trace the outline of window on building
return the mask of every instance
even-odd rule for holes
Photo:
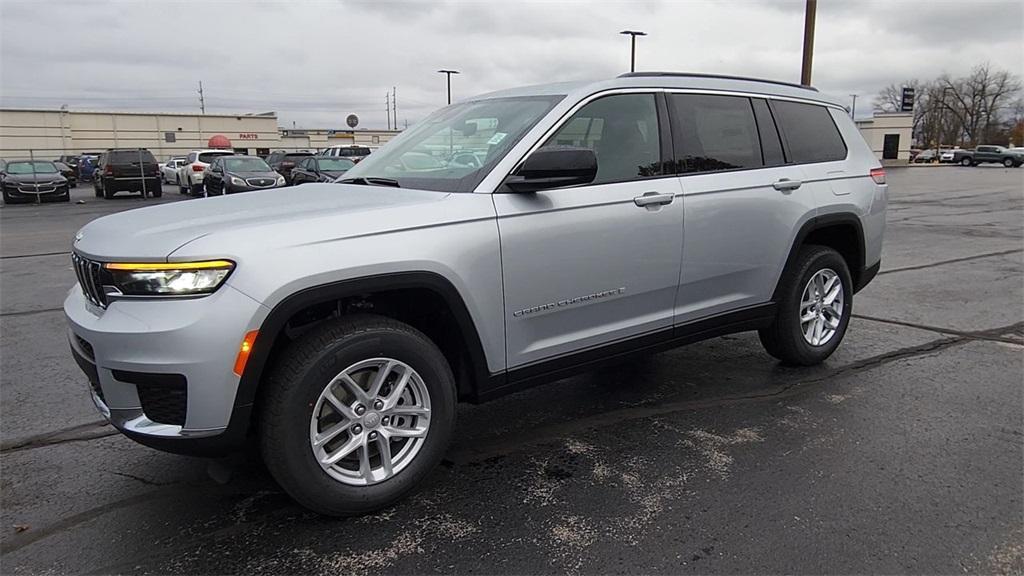
[[[829,111],[825,106],[785,101],[773,101],[776,120],[781,126],[793,163],[810,163],[843,160],[847,154],[847,148]]]
[[[661,174],[659,130],[654,94],[623,94],[603,97],[589,103],[578,110],[543,146],[570,146],[588,148],[595,152],[598,162],[598,171],[593,184],[629,181]]]

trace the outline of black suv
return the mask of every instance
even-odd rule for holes
[[[140,148],[132,149],[108,149],[99,156],[93,180],[93,184],[96,197],[112,198],[117,192],[126,191],[137,192],[154,197],[162,197],[162,185],[157,161],[150,151]]]
[[[309,151],[295,152],[291,152],[277,151],[270,154],[265,160],[273,170],[284,176],[287,185],[292,185],[292,169],[305,158],[315,155]]]

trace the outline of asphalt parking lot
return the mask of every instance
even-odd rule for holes
[[[881,274],[857,298],[847,340],[827,363],[812,369],[783,368],[762,351],[754,333],[723,337],[515,394],[488,404],[461,406],[456,440],[442,465],[416,496],[376,515],[346,520],[321,519],[291,503],[252,456],[219,463],[214,471],[227,483],[212,480],[207,462],[158,452],[136,445],[101,423],[67,347],[60,303],[74,280],[67,252],[74,231],[91,219],[122,209],[184,200],[169,186],[160,199],[96,199],[85,185],[72,193],[86,204],[2,207],[0,213],[0,317],[3,325],[0,376],[0,572],[7,573],[622,573],[1021,573],[1024,561],[1024,169],[929,167],[891,169],[889,224]]]

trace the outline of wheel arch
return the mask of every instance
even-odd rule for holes
[[[256,402],[264,373],[276,354],[289,340],[285,332],[290,322],[305,312],[336,303],[346,302],[366,297],[412,295],[430,295],[445,307],[444,312],[450,314],[452,326],[458,334],[446,334],[458,338],[446,345],[436,340],[433,334],[413,322],[409,322],[432,337],[448,358],[458,384],[460,397],[474,398],[479,384],[489,377],[486,358],[476,326],[460,293],[449,280],[434,272],[416,271],[383,274],[344,280],[306,288],[288,296],[275,305],[261,324],[240,381],[235,400],[235,407],[250,407]],[[405,321],[402,317],[385,313],[381,315]],[[464,359],[450,356],[464,351]]]
[[[817,216],[810,219],[800,228],[792,244],[784,269],[788,269],[793,266],[802,247],[808,244],[824,245],[834,249],[842,255],[848,266],[855,291],[859,290],[868,279],[865,269],[865,239],[862,222],[858,216],[850,211]],[[780,294],[782,273],[772,296],[772,301],[778,301]]]

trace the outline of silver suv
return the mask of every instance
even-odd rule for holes
[[[839,102],[804,87],[768,81],[689,74],[638,73],[600,82],[544,85],[482,95],[437,111],[349,170],[339,182],[143,208],[97,219],[77,233],[72,257],[79,282],[64,302],[74,357],[87,375],[96,407],[125,435],[148,446],[179,453],[221,455],[255,439],[275,479],[301,504],[328,515],[360,514],[393,503],[420,483],[443,456],[453,431],[457,400],[479,402],[641,352],[663,349],[733,332],[757,330],[768,353],[790,365],[822,363],[840,344],[851,318],[852,298],[879,270],[887,196],[884,172]]]

